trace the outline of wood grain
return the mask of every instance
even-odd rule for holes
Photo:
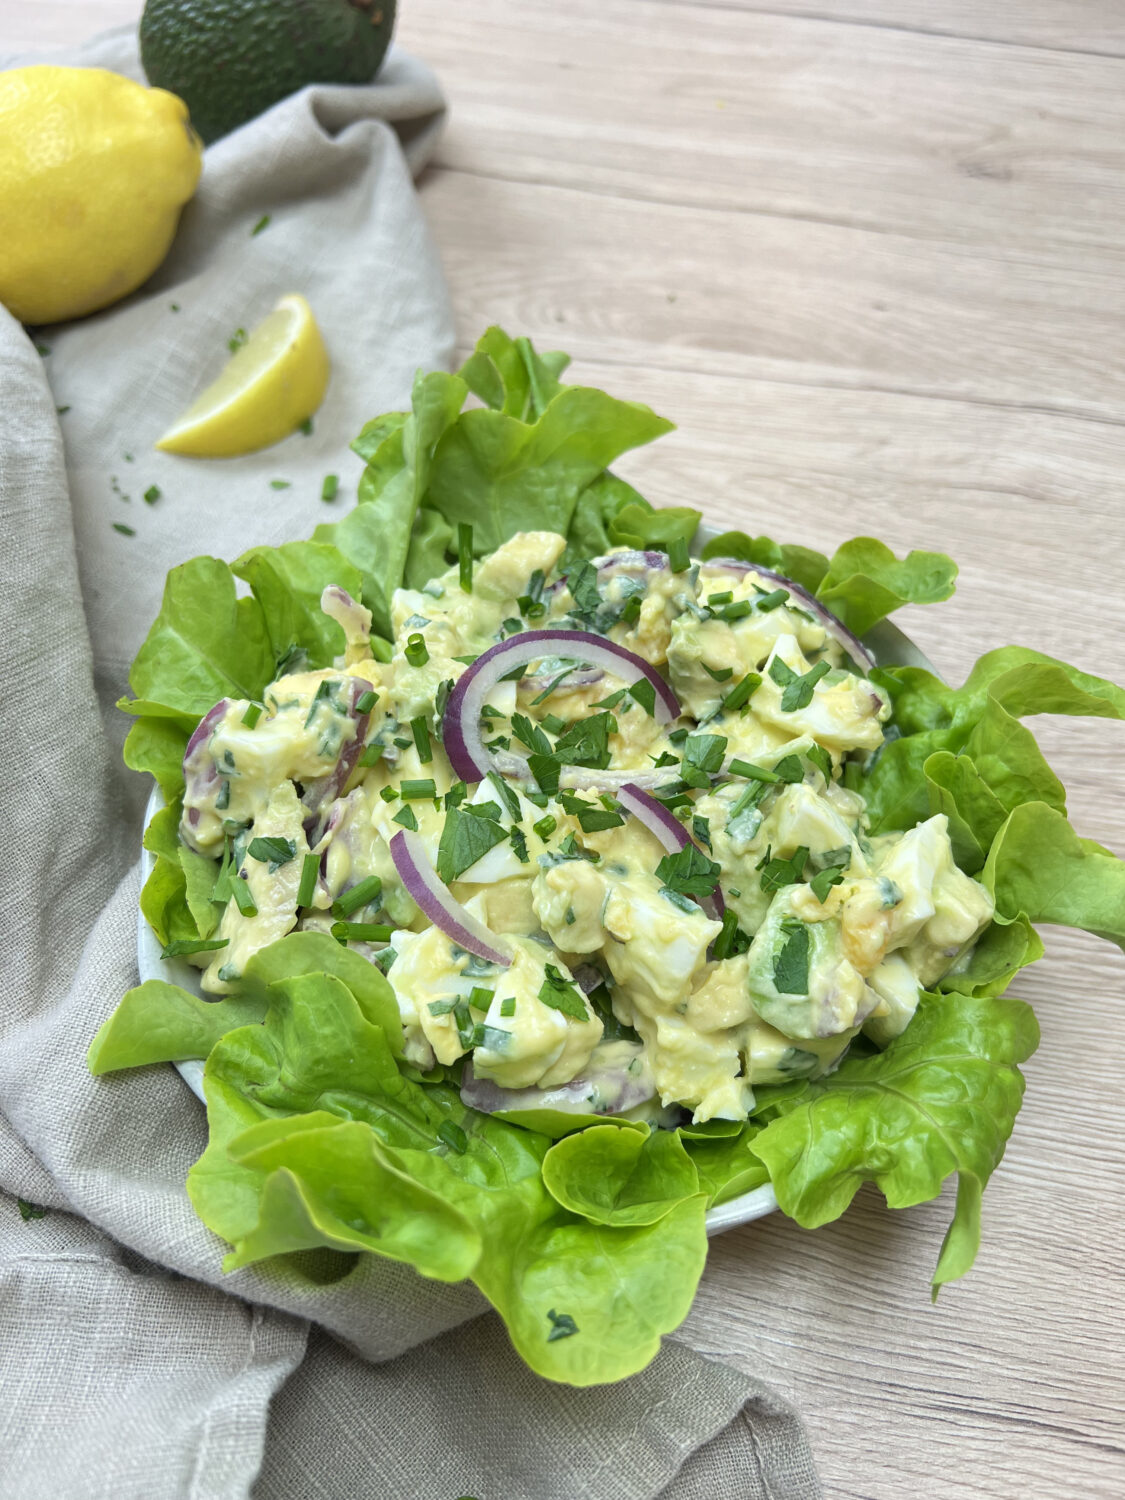
[[[1119,677],[1125,626],[1125,375],[1121,285],[1125,220],[1125,9],[1115,0],[710,0],[475,0],[404,0],[399,39],[438,66],[452,103],[451,125],[421,194],[449,273],[464,347],[492,320],[574,354],[573,376],[649,403],[678,422],[677,432],[619,466],[655,501],[699,504],[711,520],[826,546],[858,532],[951,552],[963,565],[957,598],[941,608],[909,611],[902,623],[953,681],[987,648],[1014,640]],[[1125,968],[1117,951],[1077,933],[1048,931],[1048,955],[1017,987],[1038,1012],[1043,1044],[1026,1068],[1027,1099],[1006,1157],[986,1196],[983,1246],[974,1272],[930,1307],[927,1287],[952,1199],[893,1214],[867,1189],[842,1221],[809,1235],[776,1216],[719,1238],[686,1333],[699,1347],[770,1378],[805,1413],[828,1495],[846,1500],[1056,1500],[1125,1494],[1125,1285],[1120,1271]],[[1045,719],[1034,726],[1068,790],[1077,827],[1125,854],[1125,724]],[[0,48],[50,45],[137,15],[134,0],[0,0]]]

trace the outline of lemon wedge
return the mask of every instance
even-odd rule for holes
[[[323,340],[308,301],[300,294],[285,295],[230,359],[216,380],[205,389],[155,445],[158,449],[176,454],[205,457],[233,457],[270,446],[290,434],[319,408],[329,380],[330,364]]]

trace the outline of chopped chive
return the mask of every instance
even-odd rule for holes
[[[720,607],[716,612],[718,617],[727,622],[733,622],[746,617],[750,615],[753,609],[753,604],[748,600],[740,600]]]
[[[236,352],[246,344],[248,336],[245,329],[240,327],[234,333],[227,342],[228,351],[232,354]]]
[[[687,542],[681,536],[673,541],[668,550],[669,564],[672,573],[681,573],[689,567],[690,557]]]
[[[641,610],[641,600],[640,595],[634,593],[626,602],[620,616],[620,623],[635,624],[639,617]]]
[[[229,883],[232,895],[241,914],[245,917],[250,918],[258,915],[258,910],[246,881],[242,876],[236,873],[231,873],[229,877]]]
[[[572,665],[556,676],[543,691],[531,700],[531,706],[536,706],[545,701],[552,695],[562,682],[576,670],[576,666]]]
[[[747,703],[762,681],[761,675],[755,672],[749,672],[722,697],[722,708],[727,711],[733,711],[741,708]]]
[[[776,773],[739,758],[734,758],[730,763],[730,770],[732,774],[739,775],[751,780],[766,783],[774,783],[781,779]]]
[[[394,816],[393,821],[410,830],[417,832],[419,827],[416,816],[412,808],[408,806],[405,806]]]
[[[500,1010],[500,1016],[505,1017],[510,1017],[515,1014],[516,1002],[515,996],[510,996],[505,998],[501,1001]]]
[[[429,654],[424,637],[418,632],[413,632],[407,639],[404,654],[408,664],[414,667],[424,666],[429,660]]]
[[[270,481],[270,487],[277,492],[291,487],[291,482],[283,479],[274,479]]]
[[[722,931],[715,939],[712,949],[712,957],[716,960],[723,960],[731,955],[738,926],[737,916],[732,909],[728,908],[723,912],[722,923]]]
[[[436,785],[433,777],[423,779],[406,779],[399,784],[402,797],[407,800],[418,800],[432,798],[436,795]]]
[[[712,594],[707,597],[707,605],[713,607],[732,602],[734,597],[732,589]]]
[[[180,304],[176,303],[170,303],[170,310],[177,314],[180,310]]]
[[[337,498],[339,481],[337,474],[327,474],[322,482],[321,495],[322,502],[332,502]]]
[[[412,747],[414,739],[410,738],[395,737],[392,744],[401,749],[407,749]]]
[[[320,861],[318,854],[308,853],[303,858],[301,878],[297,896],[297,907],[306,907],[311,903],[315,890]]]
[[[151,505],[161,498],[162,492],[158,486],[154,484],[146,489],[143,494],[143,498],[146,503]]]
[[[379,763],[384,753],[384,747],[373,741],[366,746],[358,761],[358,765],[363,768],[369,768]]]
[[[568,726],[566,721],[554,714],[549,714],[544,716],[541,721],[541,727],[556,736],[564,732]]]
[[[789,591],[783,588],[779,588],[772,591],[764,593],[754,601],[758,609],[766,612],[771,611],[779,607],[789,599]]]
[[[344,921],[335,921],[331,927],[331,935],[338,941],[345,942],[349,941],[388,942],[394,929],[387,924],[355,923]]]
[[[417,716],[411,720],[411,728],[415,745],[421,764],[426,764],[431,762],[433,758],[430,737],[427,725],[423,716]]]
[[[175,940],[163,946],[161,954],[161,959],[168,959],[195,953],[213,951],[227,947],[230,939],[185,939]]]
[[[483,1012],[487,1012],[494,997],[494,991],[480,986],[473,986],[469,996],[469,1006]]]
[[[268,214],[264,214],[256,223],[251,232],[251,237],[255,237],[265,230],[269,225],[272,217]]]
[[[548,814],[533,824],[533,831],[544,841],[557,829],[557,820],[552,814]]]
[[[313,418],[310,416],[304,419],[298,426],[298,430],[305,436],[313,435]]]
[[[369,713],[378,700],[378,695],[373,689],[369,689],[362,693],[355,705],[357,713],[364,714]]]
[[[471,524],[458,523],[458,548],[459,582],[462,592],[472,593],[473,569],[473,552],[472,545],[473,529]]]
[[[388,786],[382,788],[379,794],[382,800],[388,803],[398,799],[399,793],[397,789],[393,787]]]
[[[56,413],[60,416],[67,413],[71,410],[71,405],[56,406]]]
[[[135,529],[124,523],[118,522],[111,523],[115,531],[123,535],[132,536],[136,535]]]
[[[332,915],[345,920],[362,907],[377,903],[382,896],[382,880],[377,876],[369,876],[341,894],[333,903],[331,909]]]
[[[465,1131],[451,1120],[444,1120],[436,1132],[437,1138],[458,1155],[463,1155],[467,1150],[468,1143]]]
[[[241,721],[248,729],[253,729],[259,720],[263,711],[263,705],[255,702],[250,702],[243,716]]]

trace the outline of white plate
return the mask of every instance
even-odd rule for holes
[[[142,915],[138,911],[138,968],[141,981],[159,979],[176,984],[203,998],[199,983],[200,971],[182,959],[161,959],[161,946]],[[708,1236],[767,1215],[778,1207],[772,1186],[767,1184],[711,1209],[706,1218]],[[913,665],[934,672],[933,666],[909,638],[888,621],[882,621],[865,638],[865,642],[882,665]],[[191,1090],[202,1101],[203,1062],[193,1060],[173,1064]],[[165,803],[159,788],[155,784],[145,812],[145,827]],[[155,862],[154,855],[142,848],[141,859],[142,879],[147,880]],[[716,528],[703,526],[697,538],[697,548],[717,534]]]

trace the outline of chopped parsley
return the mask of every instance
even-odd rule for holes
[[[296,845],[293,840],[272,836],[258,836],[251,841],[247,850],[248,855],[260,862],[268,864],[270,873],[274,873],[278,868],[292,860],[296,853]]]
[[[806,753],[806,757],[809,761],[822,775],[827,786],[831,784],[832,778],[832,762],[828,751],[820,745],[815,745]]]
[[[650,717],[654,716],[656,692],[654,685],[647,677],[641,677],[628,688],[628,693],[645,711]]]
[[[417,832],[419,827],[416,815],[411,807],[403,806],[393,819],[394,822],[411,831]]]
[[[572,1336],[579,1331],[578,1327],[573,1317],[565,1313],[560,1313],[552,1308],[547,1314],[551,1327],[550,1331],[547,1335],[547,1343]]]
[[[447,812],[439,844],[436,865],[437,875],[446,884],[458,878],[488,851],[507,838],[507,832],[500,824],[484,817],[468,815],[464,809],[454,807]]]
[[[790,858],[772,857],[769,849],[756,868],[761,870],[761,889],[768,893],[775,892],[785,886],[796,884],[801,880],[809,854],[809,849],[805,846],[799,846]]]
[[[784,938],[783,944],[774,957],[773,968],[774,986],[780,994],[804,995],[808,993],[809,975],[809,930],[804,924],[793,918],[784,918],[781,924],[781,932]]]
[[[775,683],[783,688],[780,705],[782,711],[793,712],[807,707],[811,702],[815,685],[832,669],[827,661],[819,662],[803,675],[798,674],[776,655],[769,665],[769,674]]]
[[[162,493],[158,485],[152,484],[144,491],[143,496],[145,503],[151,505],[161,498]]]
[[[665,855],[657,865],[655,873],[664,886],[678,895],[703,897],[710,895],[715,889],[721,873],[719,864],[713,861],[694,843],[690,843],[674,854]]]
[[[567,575],[567,584],[572,595],[573,607],[570,613],[591,627],[603,602],[597,584],[597,571],[589,561],[582,561],[577,568]]]
[[[539,1000],[545,1005],[579,1021],[587,1021],[589,1017],[582,995],[573,982],[564,978],[559,970],[555,965],[548,963],[545,967],[546,978],[538,993]]]
[[[850,857],[846,863],[829,865],[814,875],[809,883],[812,891],[819,902],[824,903],[832,887],[841,883],[850,864]]]
[[[509,839],[518,860],[522,863],[529,863],[526,837],[522,829],[514,823],[509,832]]]

